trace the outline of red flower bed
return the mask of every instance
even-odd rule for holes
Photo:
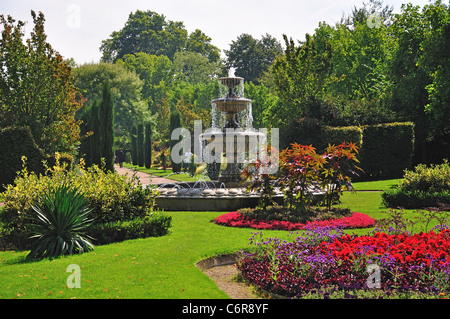
[[[450,230],[445,230],[439,233],[432,231],[428,233],[421,233],[410,236],[405,234],[399,235],[390,235],[383,233],[376,233],[375,236],[366,236],[354,237],[345,235],[331,243],[323,244],[324,251],[332,251],[335,258],[346,260],[353,259],[362,252],[367,256],[380,255],[390,256],[394,259],[396,264],[405,265],[419,264],[423,263],[428,266],[433,262],[437,261],[440,265],[450,263]]]
[[[363,228],[372,227],[375,223],[375,219],[367,215],[360,213],[354,211],[352,215],[336,219],[322,220],[315,221],[304,223],[295,223],[286,221],[272,220],[266,220],[250,219],[235,211],[217,217],[215,220],[216,224],[234,227],[245,227],[257,229],[276,230],[286,230],[290,231],[303,229],[306,226],[316,226],[320,227],[331,226],[340,226],[343,228]]]
[[[271,238],[252,242],[258,249],[253,253],[242,252],[238,260],[238,268],[246,279],[266,290],[289,297],[302,295],[317,289],[331,288],[341,290],[369,290],[373,288],[368,286],[368,265],[375,265],[379,267],[379,288],[389,294],[392,290],[420,292],[435,294],[450,292],[450,230],[447,229],[437,233],[433,231],[427,233],[394,235],[382,233],[377,233],[373,236],[339,235],[329,240],[313,243],[307,240],[310,236],[320,238],[324,230],[319,228],[311,230],[307,237],[299,237],[293,243]]]

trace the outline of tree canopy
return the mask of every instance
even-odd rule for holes
[[[212,62],[217,62],[220,58],[219,49],[211,44],[211,38],[198,29],[189,34],[185,28],[183,22],[167,20],[165,16],[152,11],[144,11],[139,10],[130,14],[128,19],[124,26],[121,30],[112,32],[109,38],[103,41],[100,48],[102,55],[102,60],[106,62],[114,62],[128,54],[135,54],[142,52],[152,55],[163,55],[173,60],[175,53],[181,51],[189,51],[198,53],[206,57]]]
[[[13,125],[30,127],[33,136],[39,146],[47,153],[62,152],[74,153],[79,139],[79,124],[75,119],[75,112],[80,109],[84,102],[73,85],[71,75],[72,69],[52,47],[47,41],[44,26],[45,19],[43,13],[31,11],[34,26],[29,39],[24,42],[24,22],[15,20],[10,16],[6,17],[0,14],[0,22],[3,27],[0,44],[0,127]]]

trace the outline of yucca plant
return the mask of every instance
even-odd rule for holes
[[[31,238],[35,240],[32,245],[28,258],[49,258],[78,253],[82,253],[93,249],[93,245],[90,240],[91,239],[85,232],[87,228],[93,221],[89,219],[89,215],[92,210],[89,206],[88,202],[80,192],[73,188],[63,185],[49,191],[40,196],[40,203],[32,206],[34,214],[31,218],[32,222],[30,226],[32,234]]]

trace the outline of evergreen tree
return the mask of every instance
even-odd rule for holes
[[[145,166],[148,170],[151,166],[152,156],[152,134],[151,129],[152,131],[151,123],[149,122],[147,122],[145,126]]]
[[[80,126],[80,136],[82,137],[79,151],[80,157],[84,158],[86,166],[92,166],[91,151],[90,144],[91,140],[88,134],[90,131],[92,126],[91,119],[91,114],[92,102],[89,106],[87,105],[82,109],[80,118],[82,122]]]
[[[170,150],[171,152],[172,148],[178,141],[172,141],[170,137],[174,129],[182,127],[182,122],[180,114],[178,111],[177,111],[170,113],[169,132],[169,142]],[[171,162],[172,170],[175,174],[181,171],[181,163],[174,163],[171,157]]]
[[[91,107],[91,123],[90,130],[94,133],[89,137],[90,159],[90,164],[92,165],[96,164],[97,165],[101,165],[102,151],[103,138],[102,133],[102,122],[100,119],[100,106],[101,102],[99,100],[95,100]]]
[[[137,127],[137,148],[138,160],[138,164],[140,167],[144,167],[144,142],[144,126],[141,122]]]
[[[101,143],[102,156],[105,160],[105,170],[110,171],[114,171],[114,112],[114,106],[109,79],[104,83],[103,92],[103,98],[100,107],[101,120],[102,124],[101,126],[102,144]]]
[[[132,147],[131,153],[132,159],[132,163],[133,165],[137,165],[138,163],[138,156],[137,137],[137,127],[135,123],[132,127],[131,137]]]

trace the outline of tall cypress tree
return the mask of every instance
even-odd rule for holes
[[[138,163],[138,157],[137,138],[137,127],[135,123],[132,127],[131,136],[132,148],[131,153],[132,159],[132,163],[133,165],[137,165]]]
[[[148,170],[151,166],[152,154],[152,135],[151,128],[152,130],[151,123],[149,122],[147,122],[145,126],[145,166]]]
[[[169,130],[169,142],[170,150],[171,152],[172,148],[178,141],[172,141],[171,138],[172,131],[178,128],[182,127],[182,122],[180,114],[178,111],[176,111],[171,113],[170,117]],[[181,163],[174,163],[171,156],[171,161],[172,171],[175,173],[179,173],[181,170]]]
[[[86,135],[92,130],[91,115],[92,104],[83,107],[80,118],[83,122],[80,126],[80,135],[82,138],[80,145],[79,155],[83,158],[85,163],[87,167],[91,166],[92,162],[91,155],[91,151],[90,147],[91,137]]]
[[[102,119],[102,123],[101,127],[103,140],[101,150],[102,148],[102,156],[105,160],[105,170],[114,171],[114,112],[114,108],[113,99],[111,91],[110,82],[108,78],[104,84],[103,91],[103,97],[102,101],[100,105],[100,112]]]
[[[91,124],[90,129],[94,133],[89,137],[90,159],[90,164],[92,165],[94,164],[99,165],[101,164],[102,152],[103,139],[102,132],[102,122],[100,119],[100,106],[101,102],[99,100],[95,100],[91,107]]]
[[[137,146],[138,160],[138,164],[140,167],[144,167],[144,152],[145,154],[144,147],[144,126],[141,122],[137,127]]]

